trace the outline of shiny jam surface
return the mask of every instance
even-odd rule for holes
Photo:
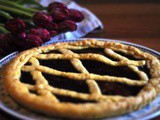
[[[130,70],[128,67],[124,66],[118,66],[118,67],[107,65],[103,63],[93,60],[81,60],[82,63],[87,70],[91,73],[102,75],[107,75],[119,77],[124,77],[136,80],[140,79],[137,74]],[[71,90],[83,93],[89,93],[89,89],[85,81],[80,81],[74,80],[61,76],[55,76],[44,73],[42,73],[43,75],[48,81],[50,85],[59,88],[64,89]],[[103,95],[113,95],[130,96],[134,96],[138,94],[138,92],[144,87],[133,86],[129,86],[122,83],[111,83],[103,81],[96,81]],[[40,64],[44,66],[48,66],[48,67],[62,71],[69,72],[80,73],[73,66],[70,62],[69,60],[39,60]],[[103,49],[95,49],[89,48],[91,49],[77,50],[73,50],[73,52],[78,53],[96,53],[101,54],[105,56],[114,61],[118,61],[117,60],[112,58],[112,57],[106,55],[103,51]],[[77,99],[74,99],[69,97],[56,95],[56,97],[61,100],[59,101],[65,102],[82,103],[91,102],[95,102],[93,101],[85,101]],[[35,84],[30,73],[24,72],[23,73],[22,71],[21,82],[28,83],[33,85]],[[149,69],[146,66],[143,66],[138,68],[146,73],[150,79]],[[132,60],[138,60],[131,56],[120,53],[118,53]],[[54,53],[58,53],[60,52],[54,51],[51,52]]]

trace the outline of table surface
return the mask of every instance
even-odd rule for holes
[[[117,39],[135,43],[148,47],[160,52],[160,4],[146,3],[140,3],[142,4],[137,3],[133,3],[131,4],[127,3],[119,4],[121,3],[113,4],[98,3],[96,4],[81,4],[86,7],[95,13],[101,20],[104,25],[104,30],[100,33],[89,34],[84,37],[93,37],[104,38]]]
[[[80,4],[85,7],[89,9],[99,17],[104,25],[104,29],[102,32],[98,33],[91,33],[85,36],[86,37],[104,38],[115,39],[121,40],[138,44],[148,47],[157,51],[160,52],[160,4],[158,3],[107,3],[103,1],[104,2],[92,2],[94,3],[88,2],[81,2]],[[8,115],[2,111],[0,111],[0,120],[7,120],[12,118]],[[157,120],[160,119],[160,116],[156,118],[153,120]]]

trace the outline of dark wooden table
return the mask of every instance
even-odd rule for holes
[[[114,4],[112,3],[108,4],[104,2],[103,3],[85,4],[81,4],[86,7],[95,13],[101,20],[104,25],[104,31],[100,33],[89,34],[85,37],[91,37],[106,38],[117,39],[135,43],[151,48],[160,52],[160,4],[148,3],[124,3],[122,4],[118,3]]]
[[[104,29],[102,32],[98,33],[91,33],[84,37],[108,38],[122,40],[139,44],[153,49],[159,52],[160,52],[160,4],[158,3],[130,3],[119,3],[121,2],[115,3],[108,3],[103,0],[100,2],[101,0],[96,1],[92,2],[88,0],[89,1],[79,1],[81,5],[89,9],[93,12],[100,18],[104,25]],[[12,117],[1,111],[0,112],[0,120],[4,120],[11,119]],[[160,117],[156,117],[158,118],[154,118],[154,120],[159,120],[160,118]]]

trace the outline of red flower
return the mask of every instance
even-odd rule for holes
[[[46,25],[47,24],[53,22],[53,20],[51,16],[43,12],[38,12],[33,16],[33,20],[34,24],[41,27],[45,27]]]
[[[79,11],[75,9],[70,9],[68,10],[69,12],[69,19],[76,22],[80,22],[84,19],[84,15]]]
[[[12,33],[19,33],[23,32],[26,26],[24,22],[22,22],[24,21],[18,18],[15,19],[11,19],[5,24],[5,28]]]
[[[54,30],[50,30],[52,31],[49,31],[51,36],[53,37],[57,35],[58,33],[58,32]]]
[[[45,27],[43,28],[46,28],[48,30],[58,30],[58,25],[57,24],[52,22],[53,23],[47,23]]]
[[[32,34],[40,37],[43,42],[46,42],[50,40],[50,34],[46,29],[40,28],[36,28],[38,29],[30,29],[30,34]]]
[[[22,47],[24,47],[24,49],[28,49],[33,47],[37,47],[41,45],[42,45],[43,42],[42,42],[41,38],[35,35],[30,34],[28,35],[27,35],[23,45]]]
[[[66,20],[62,22],[59,24],[59,31],[62,32],[73,31],[77,29],[77,25],[75,24],[76,23],[70,20]]]
[[[21,39],[21,40],[26,38],[26,33],[24,32],[16,34],[12,34],[13,38],[16,39]]]
[[[49,4],[47,10],[49,11],[47,12],[51,12],[54,8],[63,8],[67,9],[67,6],[65,4],[58,2],[53,2]]]
[[[9,53],[14,51],[15,49],[16,51],[16,48],[13,42],[11,37],[9,35],[1,34],[0,35],[0,53],[4,55],[9,54]]]
[[[68,19],[69,16],[68,9],[64,8],[60,8],[56,7],[54,9],[53,7],[50,13],[50,14],[52,17],[56,22],[60,22],[64,20]]]

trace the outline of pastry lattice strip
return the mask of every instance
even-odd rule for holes
[[[87,100],[102,101],[113,101],[118,100],[124,97],[118,96],[117,95],[115,99],[115,96],[106,96],[102,95],[98,96],[97,94],[91,94],[79,93],[71,90],[67,90],[53,87],[49,85],[47,81],[43,76],[41,72],[36,70],[32,70],[34,71],[31,71],[31,75],[33,76],[33,81],[34,79],[36,83],[35,87],[34,85],[26,84],[23,83],[23,85],[25,85],[28,89],[32,91],[36,91],[41,95],[47,97],[51,97],[49,98],[55,102],[59,102],[59,101],[55,96],[55,95],[70,96],[68,97],[78,98],[83,100]],[[32,57],[32,58],[28,61],[32,63],[32,65],[39,65],[39,63],[37,59]],[[52,93],[54,94],[51,94]]]
[[[96,80],[101,80],[111,82],[121,82],[125,84],[132,85],[136,85],[141,86],[146,84],[148,79],[147,80],[147,75],[141,71],[140,70],[139,71],[137,66],[141,66],[145,64],[145,62],[143,61],[132,61],[116,53],[110,49],[104,49],[105,53],[121,61],[116,62],[109,59],[102,55],[94,54],[87,54],[89,57],[86,58],[84,57],[86,54],[77,54],[72,52],[72,51],[65,49],[59,49],[60,53],[61,52],[65,54],[46,54],[48,55],[42,54],[36,55],[29,60],[32,64],[32,66],[28,66],[26,65],[22,67],[23,72],[24,71],[31,72],[32,76],[36,83],[36,86],[25,84],[30,90],[38,90],[41,95],[45,95],[52,96],[53,101],[59,102],[58,101],[58,99],[53,95],[55,94],[59,94],[64,96],[68,96],[81,99],[88,100],[94,100],[99,101],[104,100],[108,100],[108,98],[111,100],[117,100],[122,98],[124,97],[118,96],[117,97],[111,96],[106,96],[101,94],[100,89],[95,81]],[[85,67],[84,67],[79,59],[90,59],[91,56],[91,60],[92,59],[103,62],[107,64],[119,66],[123,65],[127,65],[129,68],[135,72],[137,72],[141,79],[142,80],[134,80],[136,81],[127,78],[123,78],[119,77],[119,78],[112,76],[106,76],[108,75],[103,76],[89,73]],[[77,80],[86,80],[87,83],[89,87],[91,94],[78,93],[74,91],[56,88],[49,85],[48,84],[47,80],[43,77],[42,72],[44,72],[48,74],[63,76]],[[39,66],[39,61],[36,59],[45,59],[45,57],[48,59],[70,59],[70,60],[72,64],[77,70],[81,72],[81,73],[64,72],[53,69],[40,65]],[[97,59],[97,57],[99,57],[103,58],[103,60]],[[67,52],[71,54],[66,54]],[[111,54],[109,53],[114,53],[115,54]],[[37,76],[38,73],[38,78]]]
[[[96,60],[100,62],[102,62],[109,65],[116,66],[132,65],[137,66],[143,66],[145,63],[146,62],[142,60],[140,61],[127,60],[126,62],[126,60],[115,62],[117,61],[113,61],[108,58],[105,57],[105,56],[98,54],[89,53],[85,54],[76,54],[76,53],[68,55],[69,54],[56,54],[52,53],[54,54],[50,53],[52,54],[40,54],[33,56],[37,58],[37,59],[41,59],[43,60],[48,59],[46,60],[51,59],[70,59],[74,58],[79,59]]]
[[[86,80],[91,94],[95,94],[98,95],[96,96],[101,95],[101,93],[100,89],[95,81],[93,80],[87,79],[89,80]],[[79,59],[74,58],[70,60],[70,61],[75,68],[76,69],[80,72],[83,73],[89,73],[85,67],[83,65]],[[60,49],[59,51],[63,53],[64,54],[75,54],[71,51],[66,49]]]

